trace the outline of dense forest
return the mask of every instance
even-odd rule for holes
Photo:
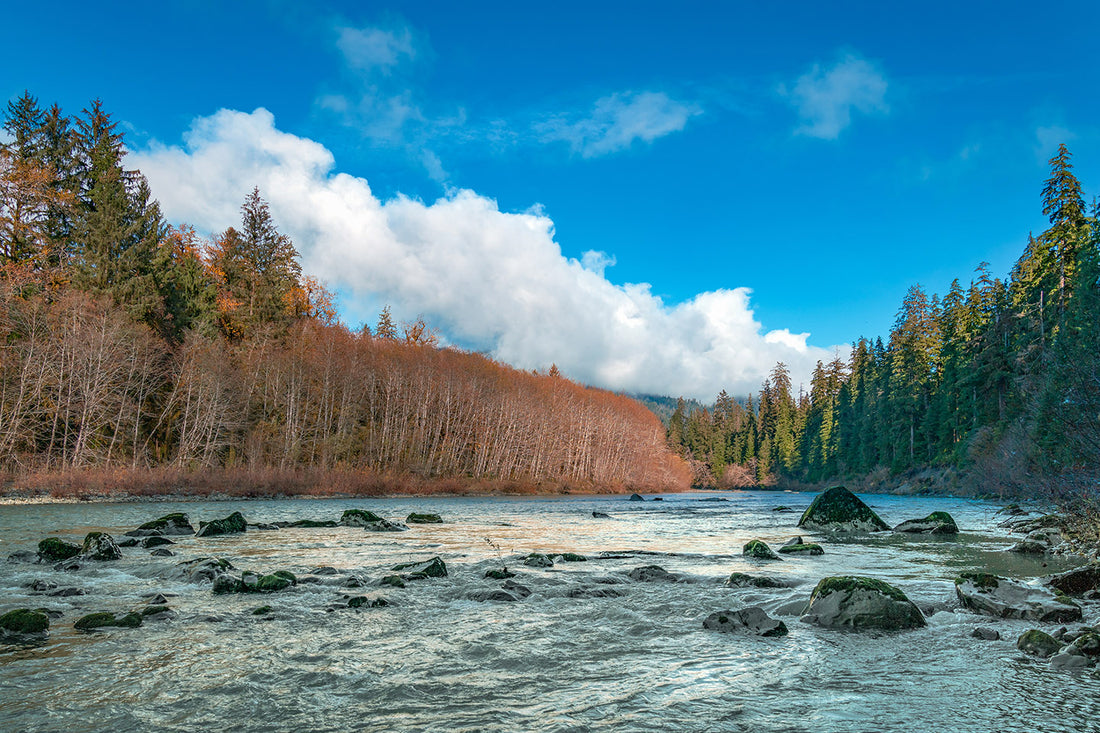
[[[668,420],[669,442],[692,464],[695,485],[730,486],[811,484],[840,479],[900,483],[910,480],[936,490],[969,488],[985,493],[1035,494],[1038,490],[1096,492],[1100,462],[1100,209],[1095,201],[1089,213],[1066,146],[1062,144],[1049,162],[1051,173],[1041,191],[1041,207],[1051,226],[1037,236],[1031,236],[1007,278],[994,278],[984,262],[965,286],[956,279],[942,298],[914,285],[904,297],[888,340],[861,338],[853,344],[850,357],[817,364],[808,388],[794,389],[787,366],[778,363],[756,397],[742,402],[723,392],[709,409],[689,409],[683,402]]]
[[[55,105],[45,109],[28,93],[8,104],[4,124],[8,141],[0,150],[0,470],[7,472],[9,490],[27,476],[57,477],[83,471],[137,471],[155,483],[157,471],[184,485],[212,472],[230,472],[238,481],[260,483],[307,468],[307,481],[330,480],[333,472],[371,478],[349,484],[385,490],[447,479],[449,491],[471,486],[519,489],[669,490],[687,486],[687,467],[668,448],[660,420],[633,399],[575,384],[557,373],[521,372],[477,354],[441,347],[424,319],[397,325],[386,308],[374,329],[351,330],[337,320],[332,298],[322,284],[302,273],[295,244],[282,232],[258,189],[243,200],[240,223],[206,241],[188,226],[168,227],[142,174],[125,168],[124,136],[98,100],[72,118]]]

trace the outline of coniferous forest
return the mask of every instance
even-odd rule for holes
[[[240,223],[206,241],[188,226],[168,227],[142,174],[125,168],[123,135],[99,100],[72,117],[55,105],[45,108],[28,92],[7,107],[3,126],[9,141],[0,151],[0,470],[7,472],[9,487],[72,485],[90,481],[92,490],[215,489],[241,493],[274,491],[515,490],[674,490],[687,485],[686,467],[668,448],[660,421],[630,398],[576,384],[556,373],[521,372],[477,354],[438,346],[434,331],[422,320],[396,324],[386,308],[375,327],[352,331],[337,320],[331,296],[319,282],[302,274],[296,245],[279,228],[259,189],[242,201]]]
[[[1050,174],[1041,189],[1040,205],[1050,227],[1029,239],[1008,276],[996,277],[983,262],[965,282],[955,279],[942,297],[914,284],[903,299],[887,338],[861,338],[852,345],[850,357],[817,364],[808,387],[794,387],[786,364],[777,364],[757,395],[742,401],[722,392],[708,409],[687,409],[683,402],[668,421],[669,442],[691,463],[695,485],[732,487],[773,484],[798,486],[836,480],[863,481],[869,487],[911,483],[911,488],[1047,496],[1095,494],[1100,459],[1100,208],[1095,201],[1087,210],[1081,184],[1074,175],[1070,151],[1062,144],[1049,162]]]

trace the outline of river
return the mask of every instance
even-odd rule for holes
[[[439,513],[444,524],[416,525],[402,533],[375,533],[348,527],[262,531],[212,538],[174,537],[173,557],[155,557],[141,548],[126,549],[124,558],[62,573],[47,565],[0,561],[0,612],[23,607],[61,611],[43,643],[0,646],[0,730],[5,731],[651,731],[1100,731],[1100,679],[1056,670],[1015,650],[1015,638],[1034,623],[981,617],[957,608],[952,581],[962,571],[980,569],[1026,580],[1081,564],[1068,558],[1037,559],[1003,552],[1014,540],[998,527],[997,504],[962,499],[863,496],[889,525],[947,510],[963,531],[956,540],[886,533],[842,540],[795,529],[813,495],[770,492],[667,495],[663,501],[630,502],[623,496],[488,498],[458,497],[8,505],[0,507],[0,559],[53,535],[79,543],[88,531],[124,532],[171,511],[185,511],[195,525],[240,510],[250,523],[337,518],[347,508],[363,508],[401,522],[410,511]],[[820,577],[845,574],[870,575],[897,585],[926,612],[928,627],[902,633],[849,633],[813,627],[798,621],[798,611]],[[225,557],[238,568],[267,572],[285,568],[304,578],[321,565],[339,571],[276,594],[214,596],[208,585],[169,579],[177,562],[203,556]],[[713,611],[758,604],[789,625],[789,636],[768,638],[705,631],[701,621]],[[71,625],[85,612],[139,610],[153,593],[164,593],[177,617],[129,629],[79,633]],[[823,543],[825,555],[766,563],[741,557],[742,544],[760,538],[775,547],[798,533]],[[403,589],[378,586],[394,564],[438,556],[446,562],[449,577],[411,582]],[[532,592],[520,602],[477,601],[472,596],[501,586],[482,575],[505,563]],[[783,578],[794,587],[773,589],[728,588],[723,583],[734,570]],[[590,558],[543,569],[522,566],[521,555],[567,551]],[[658,565],[681,577],[681,582],[634,582],[626,574],[642,565]],[[84,590],[65,598],[35,594],[27,586],[36,579]],[[390,606],[329,609],[344,595],[384,597]],[[997,628],[1003,640],[988,642],[970,636],[976,626]],[[363,580],[364,588],[339,587],[349,575]],[[613,588],[613,597],[574,597],[582,595]],[[1097,606],[1089,605],[1084,620],[1097,623]],[[262,617],[250,612],[264,603],[275,609]]]

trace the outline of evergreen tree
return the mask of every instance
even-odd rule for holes
[[[378,322],[375,328],[375,337],[383,339],[393,340],[397,339],[398,333],[390,312],[390,308],[387,304],[379,314]]]

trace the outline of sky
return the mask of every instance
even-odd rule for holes
[[[757,389],[777,360],[792,368],[795,384],[806,383],[815,362],[841,356],[858,336],[888,336],[904,293],[914,284],[942,294],[956,276],[966,286],[981,261],[1004,277],[1029,235],[1045,228],[1038,197],[1058,143],[1068,144],[1088,199],[1100,190],[1099,4],[986,2],[681,3],[203,2],[22,4],[6,8],[0,30],[0,95],[10,101],[25,91],[76,114],[97,96],[125,131],[129,165],[145,173],[167,219],[212,234],[238,222],[242,199],[256,185],[302,254],[303,268],[336,290],[345,322],[373,324],[385,304],[400,322],[424,316],[447,344],[478,350],[524,369],[556,366],[573,379],[612,389],[712,400],[720,389],[742,395]]]

